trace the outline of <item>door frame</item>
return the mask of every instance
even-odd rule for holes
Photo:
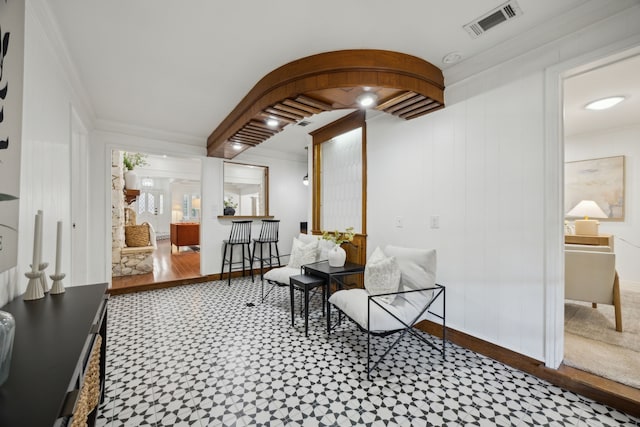
[[[544,109],[545,113],[544,170],[544,259],[545,311],[544,315],[545,365],[556,370],[562,362],[564,353],[564,209],[564,132],[562,112],[563,108],[563,83],[565,79],[595,68],[618,61],[622,59],[640,54],[640,36],[635,36],[560,63],[546,69],[544,79],[545,89]]]

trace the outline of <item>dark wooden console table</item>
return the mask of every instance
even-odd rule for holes
[[[64,426],[71,417],[97,333],[103,337],[100,352],[100,384],[101,396],[104,389],[106,347],[107,301],[107,283],[66,288],[66,292],[58,295],[48,295],[36,301],[25,301],[19,296],[1,309],[14,315],[16,324],[14,344],[8,380],[0,387],[0,426],[15,427]],[[88,416],[88,425],[94,425],[97,409]]]

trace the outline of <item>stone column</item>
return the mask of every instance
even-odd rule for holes
[[[112,210],[112,276],[118,276],[122,275],[121,260],[121,250],[125,245],[124,227],[125,223],[124,214],[125,203],[123,190],[124,188],[123,167],[123,155],[121,151],[117,150],[112,150],[111,173],[111,180],[112,190],[111,194]]]

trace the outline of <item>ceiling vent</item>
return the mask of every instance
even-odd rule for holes
[[[463,26],[470,36],[475,39],[483,34],[490,29],[509,20],[521,15],[523,13],[516,0],[512,0],[505,3],[471,22]]]
[[[303,127],[307,126],[312,123],[311,122],[307,120],[302,120],[298,122],[297,125]]]

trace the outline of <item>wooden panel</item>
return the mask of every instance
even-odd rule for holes
[[[366,221],[367,191],[367,166],[366,143],[366,124],[364,111],[359,110],[312,132],[313,142],[313,173],[312,204],[312,234],[321,234],[320,223],[321,194],[321,159],[322,153],[321,144],[339,135],[357,128],[362,128],[362,227],[361,234],[357,234],[354,238],[354,245],[342,245],[347,253],[347,261],[365,265],[367,252],[366,241],[367,225]],[[362,278],[358,278],[356,282],[362,285]]]
[[[242,151],[232,149],[231,137],[249,123],[263,122],[272,115],[282,122],[279,130],[288,124],[294,123],[309,115],[338,108],[352,108],[355,104],[355,98],[367,87],[381,94],[386,105],[383,110],[404,101],[404,93],[416,94],[424,98],[433,99],[437,104],[436,108],[407,111],[401,118],[410,119],[444,106],[444,80],[441,70],[420,58],[392,51],[361,49],[329,52],[314,55],[291,62],[273,71],[260,80],[211,134],[207,141],[208,156],[232,158]]]

